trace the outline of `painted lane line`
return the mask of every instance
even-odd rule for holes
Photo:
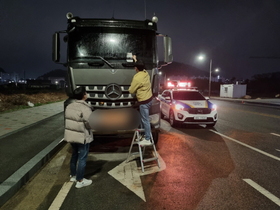
[[[225,135],[220,133],[213,130],[209,130],[217,134],[230,140],[234,142],[244,146],[259,153],[267,156],[273,159],[280,161],[280,158],[270,154],[254,147],[248,145],[237,140]]]
[[[280,134],[272,133],[270,133],[270,134],[280,137]],[[280,152],[279,148],[278,150],[277,148],[276,151]]]
[[[72,186],[74,182],[68,182],[64,183],[64,184],[54,200],[48,210],[59,210],[64,201]]]
[[[280,199],[268,191],[264,188],[259,185],[250,179],[243,179],[244,181],[255,189],[266,197],[279,206],[280,206]]]
[[[270,133],[270,134],[280,137],[280,134],[272,133]]]

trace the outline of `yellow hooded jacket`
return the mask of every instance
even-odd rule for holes
[[[151,86],[150,77],[147,71],[145,70],[144,70],[136,73],[133,78],[131,84],[129,88],[129,92],[132,94],[136,93],[136,95],[138,102],[150,101],[151,98],[152,100],[152,93]]]

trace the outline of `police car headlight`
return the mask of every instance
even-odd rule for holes
[[[211,111],[216,111],[217,110],[217,106],[215,105],[213,105],[211,109]]]
[[[184,106],[180,104],[175,104],[175,109],[178,110],[184,110]]]

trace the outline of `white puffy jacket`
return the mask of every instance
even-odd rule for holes
[[[91,106],[83,100],[76,100],[76,101],[68,105],[65,110],[65,127],[64,140],[70,143],[79,143],[84,144],[89,143],[93,141],[93,135],[91,129],[89,125],[89,118],[92,112]]]

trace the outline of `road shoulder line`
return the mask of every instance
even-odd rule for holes
[[[280,158],[270,154],[261,150],[246,144],[239,141],[230,137],[225,135],[213,130],[209,130],[212,132],[217,134],[230,140],[241,145],[246,147],[259,153],[269,157],[278,161],[280,161]]]
[[[243,179],[243,181],[244,181],[256,190],[262,194],[273,202],[279,206],[280,206],[280,199],[268,191],[264,188],[257,184],[257,183],[250,179]]]
[[[48,210],[59,210],[64,201],[70,190],[74,182],[65,182],[63,186],[59,192],[51,205]]]

